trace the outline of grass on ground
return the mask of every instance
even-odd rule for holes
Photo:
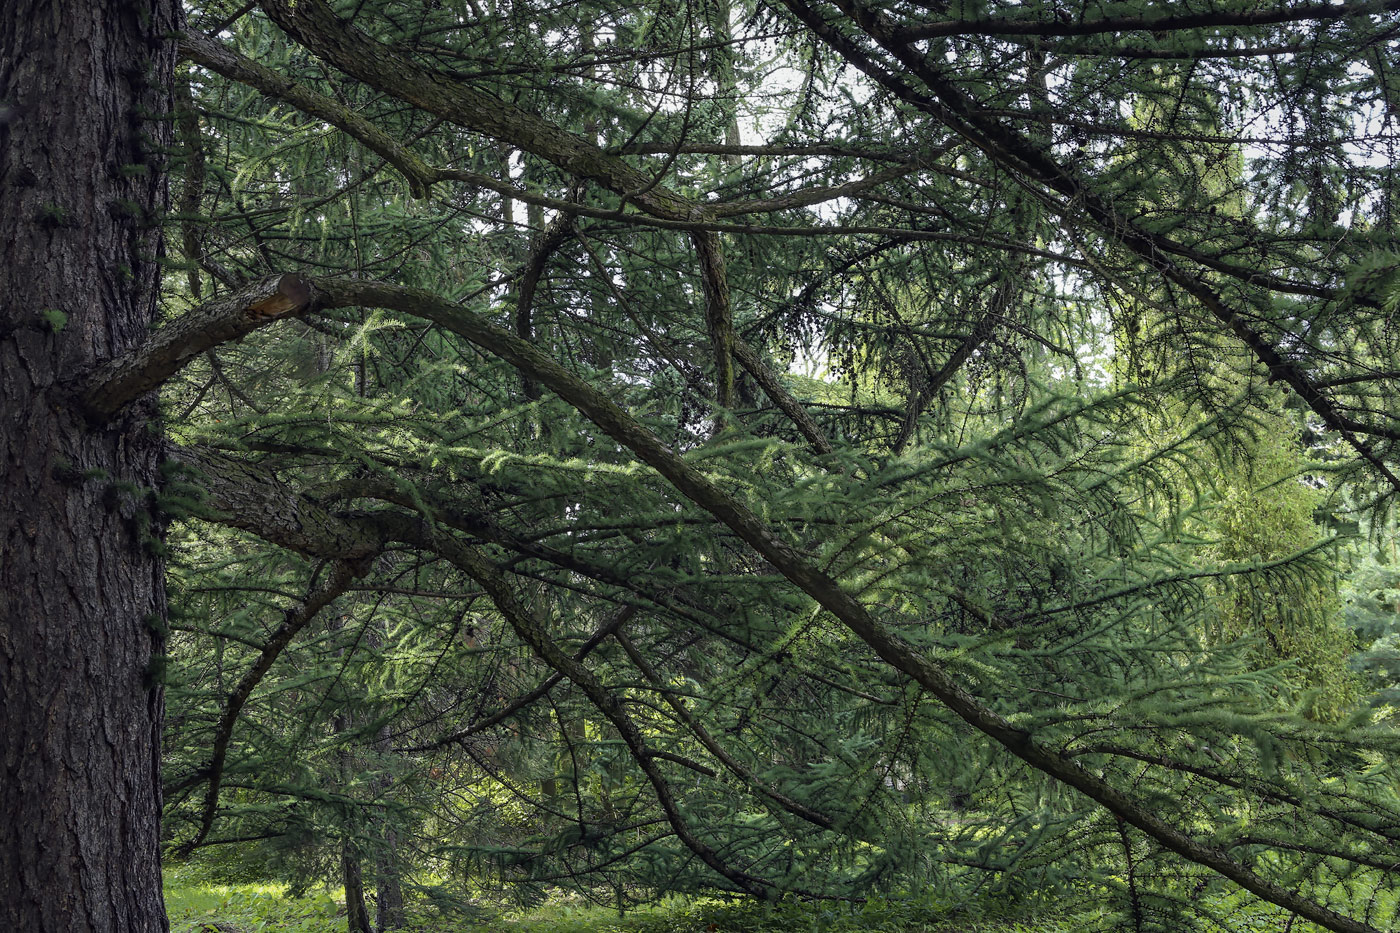
[[[628,911],[625,916],[597,906],[552,902],[529,912],[449,916],[425,907],[405,929],[405,933],[672,933],[1068,933],[1082,924],[1049,920],[1029,921],[979,916],[962,910],[955,917],[928,906],[896,901],[877,901],[855,908],[793,903],[772,906],[752,903],[676,898],[662,904]],[[226,885],[192,881],[167,874],[165,894],[172,933],[342,933],[346,928],[343,894],[338,890],[313,891],[302,897],[291,897],[283,884],[248,884]]]

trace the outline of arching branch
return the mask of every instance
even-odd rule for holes
[[[309,592],[302,603],[286,611],[282,621],[263,646],[253,664],[244,674],[226,700],[214,733],[209,760],[193,776],[172,790],[178,790],[200,781],[207,781],[199,825],[192,837],[175,848],[179,856],[184,857],[204,842],[215,821],[229,747],[240,713],[253,692],[294,637],[312,621],[320,611],[348,589],[352,582],[366,571],[364,561],[337,561],[332,563],[330,573]]]
[[[76,391],[84,407],[95,419],[108,420],[125,406],[151,391],[200,354],[220,344],[237,339],[276,320],[305,313],[313,307],[313,294],[305,280],[293,273],[267,277],[230,294],[203,304],[155,332],[151,338],[133,353],[111,360],[86,377]]]
[[[724,523],[790,581],[817,602],[892,667],[914,680],[964,721],[1036,769],[1077,790],[1181,857],[1213,870],[1259,897],[1339,933],[1377,933],[1371,925],[1337,913],[1288,887],[1262,877],[1216,846],[1200,841],[1093,772],[1046,745],[975,697],[945,668],[890,631],[834,579],[814,565],[741,502],[731,496],[605,396],[528,343],[474,315],[425,291],[343,279],[317,281],[332,302],[388,308],[432,320],[535,377],[667,479],[680,493]]]

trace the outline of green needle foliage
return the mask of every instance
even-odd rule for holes
[[[402,924],[404,902],[466,913],[486,902],[532,906],[560,890],[621,910],[677,892],[883,904],[886,896],[1076,914],[1103,930],[1245,930],[1302,918],[1340,931],[1395,927],[1400,816],[1391,681],[1367,704],[1394,640],[1392,581],[1375,561],[1339,596],[1338,577],[1362,546],[1388,554],[1390,502],[1400,489],[1395,382],[1395,13],[1376,5],[1100,4],[786,3],[268,2],[246,11],[213,1],[191,5],[166,304],[171,318],[253,280],[293,272],[313,290],[307,308],[189,361],[161,395],[173,449],[166,826],[171,856],[213,876],[344,884],[351,928]]]

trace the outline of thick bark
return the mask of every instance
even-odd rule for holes
[[[7,833],[0,851],[0,928],[31,933],[146,932],[167,930],[160,886],[159,819],[160,663],[165,614],[163,568],[153,544],[160,528],[149,493],[158,477],[159,439],[148,427],[154,401],[142,400],[113,422],[94,427],[71,401],[64,382],[141,342],[154,316],[161,244],[156,218],[166,207],[164,155],[169,143],[170,93],[179,10],[173,0],[109,3],[12,0],[0,5],[0,213],[7,227],[0,245],[0,581],[0,816]]]
[[[204,515],[206,519],[253,532],[284,547],[317,557],[361,561],[378,553],[383,542],[373,534],[335,514],[320,508],[271,480],[267,471],[254,464],[202,448],[181,448],[168,451],[171,458],[197,472],[207,496]]]

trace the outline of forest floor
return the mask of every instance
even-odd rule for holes
[[[552,902],[527,912],[440,910],[425,904],[405,929],[405,933],[692,933],[1068,933],[1092,924],[1090,918],[1013,919],[982,916],[964,911],[944,913],[892,903],[840,910],[804,904],[770,906],[702,900],[675,900],[663,905],[635,909],[621,916],[614,910]],[[292,898],[280,884],[208,884],[167,876],[166,899],[172,933],[343,933],[347,927],[341,891],[314,891]]]

